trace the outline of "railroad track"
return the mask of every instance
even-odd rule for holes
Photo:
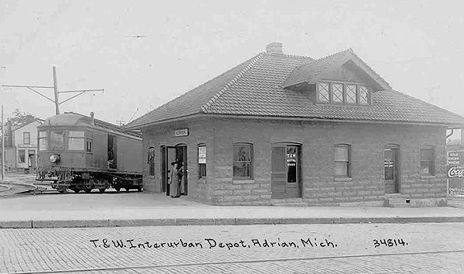
[[[430,255],[447,254],[458,253],[464,253],[464,250],[444,250],[440,251],[430,251],[412,252],[390,253],[368,254],[346,255],[332,256],[310,257],[289,258],[275,259],[264,259],[240,261],[234,261],[202,262],[196,263],[174,264],[143,265],[139,266],[115,267],[89,268],[62,270],[51,270],[31,272],[14,272],[19,274],[27,273],[42,274],[55,273],[102,272],[110,272],[136,270],[152,270],[157,269],[161,271],[168,268],[196,267],[209,266],[213,266],[243,264],[270,263],[288,262],[295,261],[307,261],[340,260],[364,258],[398,257],[399,256]]]

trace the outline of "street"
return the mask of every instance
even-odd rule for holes
[[[184,226],[89,228],[22,229],[0,229],[0,273],[60,273],[64,272],[109,273],[409,273],[461,273],[464,269],[464,223],[418,223],[416,224],[361,224],[327,225],[263,225],[233,226]]]

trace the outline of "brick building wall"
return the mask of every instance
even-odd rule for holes
[[[301,144],[301,173],[303,201],[311,205],[336,205],[360,202],[382,203],[385,195],[384,166],[384,146],[391,144],[399,145],[400,155],[400,193],[411,199],[419,201],[425,199],[446,197],[445,156],[445,127],[432,126],[394,125],[361,123],[310,122],[240,119],[226,119],[213,118],[154,127],[144,131],[144,148],[154,146],[158,152],[161,144],[174,145],[180,143],[186,143],[188,148],[189,190],[189,198],[204,202],[225,205],[263,205],[271,203],[271,149],[273,143],[286,142]],[[233,145],[237,142],[253,143],[254,163],[254,180],[232,180]],[[336,144],[351,144],[351,178],[334,178],[334,148]],[[420,171],[420,148],[427,145],[434,145],[435,157],[435,176],[421,176]],[[197,147],[198,143],[205,143],[207,147],[207,180],[198,180]],[[160,152],[155,158],[157,172],[151,179],[144,169],[145,190],[160,191],[161,182],[160,163]],[[186,137],[172,137],[175,128],[190,128],[190,135]]]

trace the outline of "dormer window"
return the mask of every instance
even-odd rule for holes
[[[330,102],[330,97],[329,84],[327,83],[319,83],[319,87],[318,98],[319,102],[328,103]]]
[[[319,82],[317,85],[317,99],[318,103],[350,104],[369,105],[370,98],[369,97],[369,89],[365,86],[351,83],[331,82]]]
[[[358,99],[358,103],[361,104],[365,105],[369,104],[368,96],[369,96],[367,88],[364,86],[358,86],[358,94],[359,98]]]
[[[345,85],[346,103],[351,104],[356,104],[357,100],[356,85],[348,84],[346,85]]]
[[[335,103],[343,103],[344,99],[343,92],[343,84],[335,83],[333,83],[332,86],[332,101]]]

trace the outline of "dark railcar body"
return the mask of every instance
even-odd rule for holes
[[[48,118],[38,129],[38,142],[39,146],[38,155],[38,166],[37,181],[52,181],[52,186],[62,193],[68,188],[77,192],[81,190],[89,192],[93,189],[98,189],[102,192],[109,187],[113,187],[118,191],[122,188],[128,190],[132,188],[142,191],[142,141],[140,135],[130,132],[125,132],[118,126],[76,113],[65,113]]]

